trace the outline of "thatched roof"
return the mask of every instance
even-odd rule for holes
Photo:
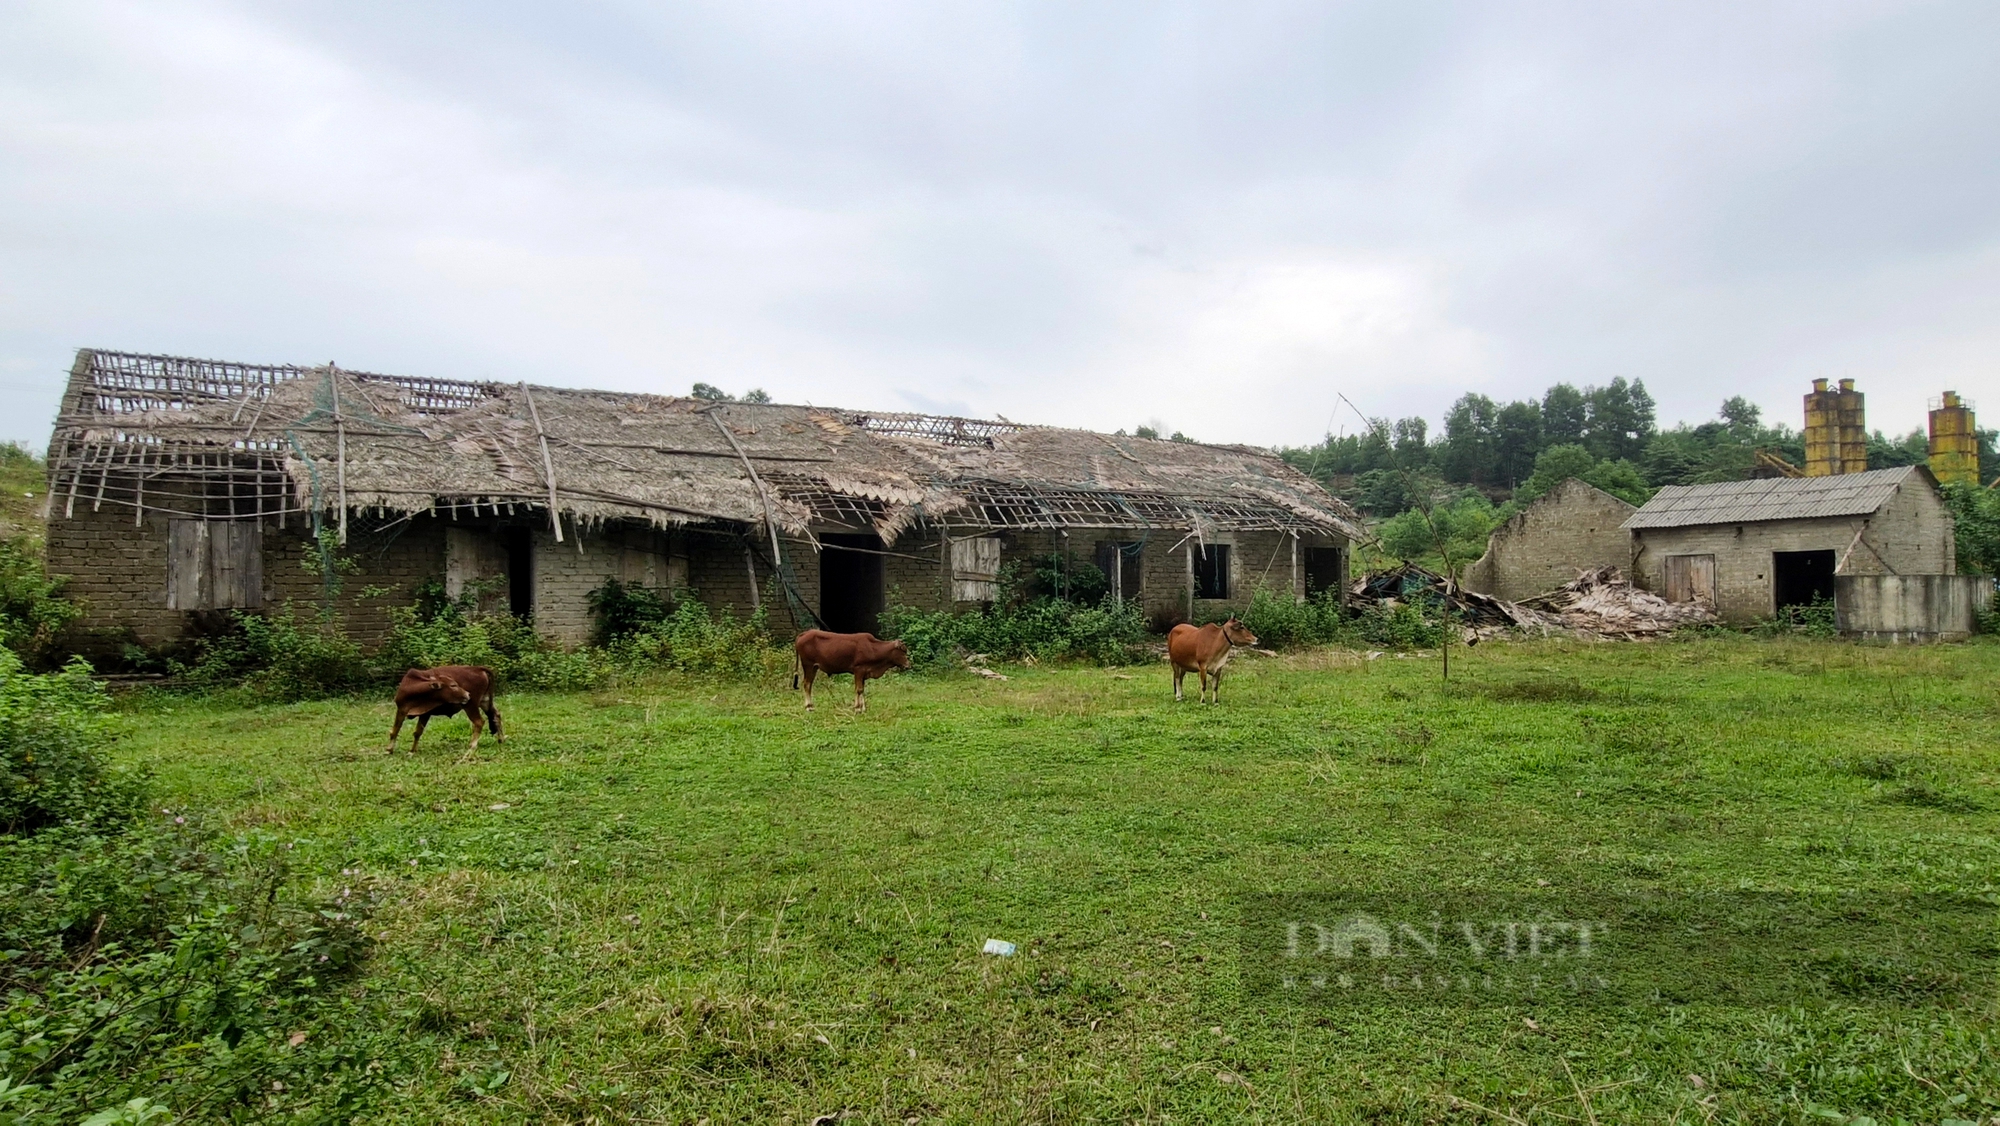
[[[795,536],[833,525],[874,529],[890,541],[918,519],[970,528],[1144,527],[1209,532],[1263,529],[1360,536],[1353,511],[1270,452],[1249,447],[1174,442],[991,421],[506,384],[411,379],[322,367],[253,366],[86,350],[79,353],[51,449],[52,493],[138,466],[157,477],[207,464],[217,473],[252,459],[287,481],[293,509],[324,512],[340,506],[408,513],[464,504],[550,505],[573,520],[638,519],[660,524],[706,522],[771,523]]]

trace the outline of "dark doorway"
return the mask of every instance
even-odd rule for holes
[[[1196,549],[1195,566],[1195,596],[1200,599],[1229,599],[1230,546],[1216,544]]]
[[[1307,548],[1304,553],[1304,575],[1306,596],[1312,597],[1326,591],[1339,592],[1344,589],[1346,581],[1346,552],[1339,548]]]
[[[1817,601],[1831,602],[1834,598],[1836,554],[1833,550],[1773,552],[1773,568],[1775,607],[1780,610],[1789,606],[1805,606]]]
[[[508,527],[500,529],[499,540],[505,553],[509,612],[518,617],[527,618],[533,613],[533,542],[531,529],[524,527]]]
[[[885,605],[884,562],[883,547],[877,535],[821,535],[824,549],[820,557],[820,613],[827,629],[836,632],[876,632],[879,628],[878,617]]]
[[[1106,575],[1110,595],[1121,600],[1137,599],[1141,594],[1143,545],[1138,542],[1099,541],[1095,546],[1094,563]]]

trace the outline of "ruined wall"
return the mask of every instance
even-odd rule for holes
[[[135,527],[131,507],[79,503],[67,518],[60,508],[51,515],[47,531],[47,562],[50,573],[68,578],[66,590],[86,611],[71,630],[71,646],[89,656],[116,655],[126,643],[157,649],[219,625],[227,611],[182,611],[167,608],[168,515],[149,511]],[[347,554],[358,569],[342,575],[334,605],[338,619],[351,637],[365,646],[377,646],[388,633],[388,608],[408,603],[419,582],[443,573],[444,529],[428,515],[387,526],[383,518],[351,518]],[[325,593],[321,578],[306,564],[318,551],[296,512],[281,527],[274,516],[261,519],[263,611],[276,612],[289,602],[301,613],[316,612]]]
[[[1192,557],[1201,550],[1192,538],[1183,541],[1183,534],[1135,529],[1073,530],[1067,538],[1053,532],[1003,533],[1003,561],[1012,561],[1066,548],[1081,562],[1091,562],[1098,541],[1143,542],[1140,567],[1142,587],[1137,596],[1148,618],[1158,623],[1189,620]],[[1206,537],[1209,544],[1227,544],[1231,549],[1228,599],[1195,599],[1193,610],[1196,621],[1222,617],[1246,607],[1260,587],[1279,595],[1305,597],[1304,560],[1308,547],[1345,547],[1340,537],[1301,537],[1294,555],[1292,537],[1283,532],[1236,532]]]
[[[1683,554],[1715,556],[1718,612],[1725,620],[1743,622],[1774,614],[1773,552],[1828,550],[1835,552],[1839,574],[1955,574],[1954,533],[1950,515],[1936,491],[1914,474],[1880,510],[1868,517],[1838,517],[1633,531],[1633,572],[1640,585],[1655,591],[1663,588],[1663,557]]]
[[[1462,581],[1466,589],[1517,602],[1573,581],[1581,569],[1607,565],[1625,569],[1630,566],[1631,536],[1621,525],[1637,508],[1576,478],[1566,479],[1492,532],[1485,553],[1466,570]]]

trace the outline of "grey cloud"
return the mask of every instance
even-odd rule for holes
[[[1982,3],[1741,5],[1413,4],[676,5],[76,3],[8,4],[0,88],[0,436],[41,441],[70,348],[83,344],[653,390],[762,386],[784,399],[973,412],[1111,429],[1157,413],[1199,437],[1256,442],[1309,441],[1344,393],[1371,413],[1439,415],[1460,390],[1529,396],[1554,381],[1644,377],[1669,417],[1704,417],[1737,392],[1790,419],[1810,375],[1856,375],[1881,426],[1907,430],[1936,389],[1990,387],[2000,269],[1992,200],[2000,183],[2000,16]]]

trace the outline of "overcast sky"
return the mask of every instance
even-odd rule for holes
[[[1811,377],[1856,377],[1876,429],[1920,428],[1926,399],[1949,387],[2000,407],[2000,4],[1948,3],[1205,4],[719,3],[126,3],[0,0],[0,436],[42,444],[77,346],[683,394],[697,380],[799,402],[955,413],[1110,429],[1156,420],[1205,440],[1294,445],[1358,423],[1340,393],[1371,415],[1439,417],[1457,395],[1536,396],[1549,383],[1644,378],[1667,422],[1704,419],[1739,392],[1794,427]]]

